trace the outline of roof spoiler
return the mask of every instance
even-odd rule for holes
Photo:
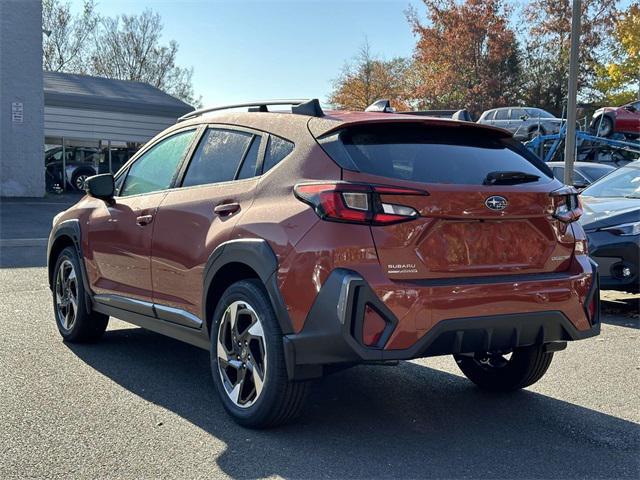
[[[177,120],[179,122],[198,117],[210,112],[220,111],[238,108],[247,108],[251,112],[268,112],[268,106],[292,105],[292,114],[306,115],[320,117],[325,116],[318,99],[289,99],[287,100],[272,100],[251,102],[212,107],[201,108],[188,113]]]

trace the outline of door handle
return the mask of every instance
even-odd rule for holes
[[[234,203],[223,204],[217,205],[214,209],[214,213],[219,214],[217,215],[223,216],[230,215],[240,210],[240,205],[234,202]]]
[[[147,214],[149,215],[142,215],[137,217],[136,220],[137,225],[142,226],[148,225],[148,224],[152,222],[153,219],[153,215]]]

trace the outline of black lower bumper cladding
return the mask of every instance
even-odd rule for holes
[[[355,272],[344,269],[336,269],[330,275],[321,289],[307,317],[303,330],[296,334],[285,335],[284,340],[288,374],[293,380],[321,376],[325,365],[391,361],[450,354],[496,351],[505,351],[513,348],[583,339],[597,335],[601,332],[597,310],[590,329],[578,331],[562,312],[556,311],[460,318],[441,321],[410,348],[398,350],[384,350],[383,346],[388,341],[398,321],[393,314],[376,295],[364,279]],[[374,309],[388,323],[377,346],[369,347],[363,344],[361,335],[364,312],[367,305]],[[595,295],[600,296],[596,280],[588,294],[588,301]]]

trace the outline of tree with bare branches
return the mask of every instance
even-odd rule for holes
[[[80,14],[76,15],[72,14],[69,3],[62,3],[58,0],[43,0],[42,6],[43,24],[43,69],[49,71],[63,71],[77,73],[88,73],[88,58],[93,40],[93,36],[101,18],[97,14],[95,0],[85,0]]]
[[[178,43],[172,40],[167,44],[161,44],[162,22],[159,14],[148,9],[139,15],[120,15],[113,18],[104,18],[96,37],[95,46],[91,55],[91,72],[96,75],[119,79],[144,82],[150,84],[195,106],[200,106],[200,99],[195,97],[192,85],[193,70],[176,65],[176,57],[178,50]]]
[[[138,81],[150,84],[196,107],[201,105],[200,97],[196,97],[192,83],[193,69],[177,65],[178,44],[174,41],[162,43],[162,22],[159,14],[147,9],[139,15],[120,15],[112,18],[98,16],[95,0],[85,0],[82,11],[74,15],[71,11],[70,4],[55,0],[43,0],[43,66],[44,70],[94,75],[123,80]]]

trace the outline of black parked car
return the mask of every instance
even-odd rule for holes
[[[598,263],[601,282],[601,288],[625,291],[635,293],[640,291],[639,259],[640,255],[640,161],[635,161],[620,168],[596,182],[582,192],[581,196],[584,208],[584,213],[580,220],[588,237],[590,256]]]
[[[55,186],[62,187],[64,181],[67,189],[80,191],[84,190],[84,183],[87,178],[98,173],[105,173],[109,171],[108,158],[108,150],[89,147],[65,147],[66,161],[63,166],[62,147],[55,147],[45,151],[45,168],[47,187],[51,191]],[[132,148],[111,148],[111,171],[115,173],[137,150]],[[65,171],[63,176],[63,167]]]

